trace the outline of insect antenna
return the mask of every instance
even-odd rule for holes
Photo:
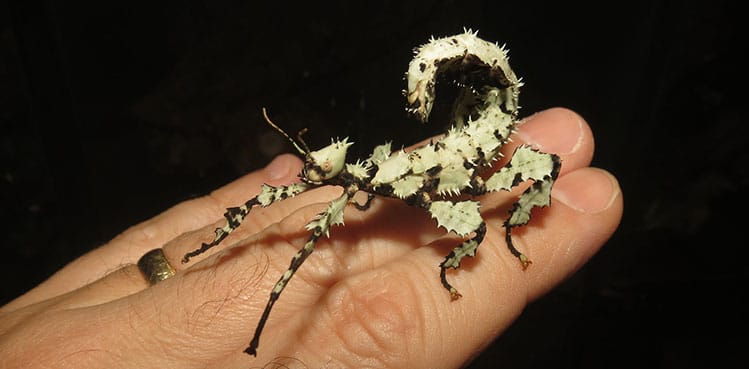
[[[302,145],[308,154],[310,151],[310,150],[308,146],[302,137],[308,130],[308,128],[303,128],[298,132],[297,137],[298,140]]]
[[[271,120],[268,115],[267,110],[264,106],[262,109],[262,113],[267,123],[289,140],[301,155],[307,156],[310,151],[306,143],[301,139],[301,135],[307,130],[306,128],[299,132],[298,137],[299,141],[302,143],[303,149],[282,129],[274,123]]]

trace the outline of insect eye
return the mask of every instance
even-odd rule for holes
[[[329,173],[333,169],[330,161],[328,160],[327,160],[320,164],[320,168],[323,173]]]
[[[310,158],[306,161],[304,166],[302,170],[302,181],[309,183],[319,183],[325,179],[325,174],[322,169],[315,161]]]

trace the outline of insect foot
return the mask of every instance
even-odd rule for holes
[[[263,110],[267,122],[290,141],[304,159],[304,167],[300,174],[301,183],[277,187],[263,185],[260,194],[237,207],[227,209],[225,226],[216,229],[213,241],[185,255],[183,263],[220,243],[241,224],[255,206],[265,207],[313,188],[330,185],[342,187],[341,195],[330,203],[326,209],[307,223],[308,238],[273,288],[246,352],[251,355],[256,355],[263,329],[277,300],[296,272],[312,253],[318,240],[323,236],[329,237],[332,226],[344,224],[344,209],[350,202],[359,210],[366,211],[375,196],[396,198],[427,211],[436,221],[437,225],[464,238],[440,263],[440,282],[454,301],[462,296],[447,280],[447,269],[458,269],[464,257],[474,257],[485,236],[487,225],[480,212],[481,202],[467,198],[495,191],[508,191],[526,181],[533,181],[513,204],[503,225],[507,247],[525,270],[531,263],[530,259],[515,248],[512,239],[512,230],[530,222],[532,208],[549,206],[551,189],[561,169],[561,160],[557,155],[541,152],[529,146],[520,146],[516,148],[509,162],[485,180],[483,175],[501,155],[501,150],[508,143],[518,121],[519,91],[522,84],[510,67],[506,50],[496,44],[479,39],[475,32],[468,30],[461,34],[432,40],[418,48],[406,72],[408,112],[422,122],[427,121],[433,106],[438,76],[443,75],[455,80],[459,89],[451,117],[453,125],[441,139],[434,140],[407,153],[403,151],[392,152],[389,142],[375,147],[368,158],[346,163],[347,149],[353,144],[346,139],[332,141],[330,145],[316,151],[309,150],[300,133],[295,141],[272,122]],[[363,205],[352,198],[357,191],[366,192],[368,197]]]

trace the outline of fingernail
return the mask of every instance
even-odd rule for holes
[[[555,108],[537,113],[527,118],[521,126],[516,134],[524,141],[545,152],[552,152],[559,155],[567,155],[575,152],[581,147],[584,135],[583,129],[584,125],[582,118],[575,113],[565,109]]]
[[[604,211],[609,208],[620,194],[620,190],[617,179],[605,170],[594,168],[574,171],[559,178],[554,185],[552,192],[553,199],[562,203],[579,212],[589,214],[593,214]]]
[[[277,156],[264,168],[269,180],[278,180],[283,178],[287,176],[289,172],[289,166],[282,156]]]

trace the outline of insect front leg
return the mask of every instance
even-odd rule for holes
[[[561,160],[557,155],[544,153],[527,146],[521,146],[516,149],[510,162],[489,178],[486,182],[487,191],[508,190],[526,180],[531,179],[535,182],[521,195],[510,210],[508,219],[503,223],[506,233],[505,237],[507,245],[511,253],[519,259],[524,269],[528,267],[531,263],[530,259],[515,248],[512,242],[511,232],[512,228],[527,224],[531,216],[531,210],[535,207],[544,207],[550,204],[550,195],[553,184],[557,177],[561,166]]]
[[[449,268],[457,269],[463,257],[468,256],[473,257],[486,232],[486,225],[479,212],[479,203],[475,201],[465,201],[454,203],[450,201],[433,201],[428,208],[432,217],[436,219],[439,225],[464,237],[474,232],[474,236],[463,242],[452,250],[440,265],[440,278],[443,285],[449,292],[453,300],[460,298],[461,294],[446,280],[446,270]]]
[[[311,187],[304,183],[296,183],[286,186],[282,186],[276,187],[264,184],[260,194],[247,201],[241,206],[228,208],[224,215],[227,222],[222,228],[216,228],[214,240],[209,243],[202,243],[199,248],[185,254],[181,263],[187,263],[191,258],[199,255],[219,244],[232,232],[241,225],[242,222],[254,206],[259,205],[263,207],[269,206],[273,203],[296,195],[307,190]]]
[[[344,209],[354,191],[346,191],[343,195],[331,202],[326,210],[318,215],[315,219],[307,224],[306,228],[312,232],[304,246],[296,253],[292,259],[289,267],[272,289],[270,296],[265,308],[256,328],[254,335],[248,347],[245,352],[256,357],[256,351],[259,344],[259,339],[273,306],[288,283],[298,269],[310,254],[312,253],[317,242],[322,235],[329,236],[330,226],[344,223]]]

